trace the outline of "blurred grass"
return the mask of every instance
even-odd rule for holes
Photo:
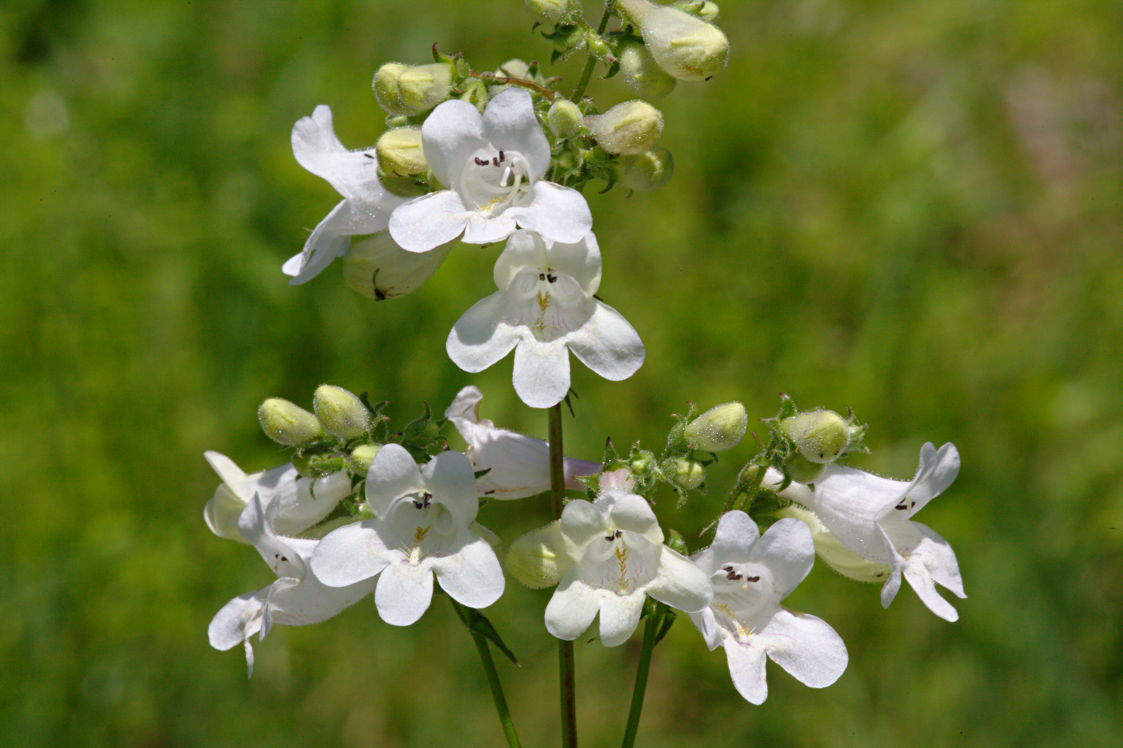
[[[630,382],[612,385],[574,367],[579,417],[566,434],[570,454],[598,457],[604,436],[656,443],[687,399],[706,405],[740,398],[758,418],[772,414],[781,389],[803,404],[855,409],[871,425],[869,469],[909,476],[921,442],[954,440],[965,458],[961,480],[922,517],[955,545],[970,595],[955,626],[934,619],[908,590],[885,612],[875,591],[817,569],[790,602],[833,623],[852,650],[849,672],[829,691],[809,691],[772,666],[769,702],[755,709],[735,696],[720,653],[707,653],[691,627],[680,622],[656,657],[640,744],[655,746],[1115,745],[1123,718],[1123,487],[1123,362],[1123,120],[1123,7],[1113,0],[728,1],[719,20],[735,46],[730,69],[705,86],[682,86],[662,104],[678,173],[657,195],[589,195],[605,260],[604,297],[632,320],[648,344],[648,362]],[[443,357],[443,339],[455,317],[489,290],[493,249],[462,247],[415,296],[375,306],[349,292],[334,269],[301,289],[286,287],[278,268],[336,199],[330,188],[294,164],[287,139],[293,120],[328,102],[345,144],[369,145],[383,127],[368,81],[382,61],[424,62],[434,40],[482,68],[548,53],[515,0],[403,3],[50,1],[12,0],[0,8],[0,235],[8,263],[0,276],[2,545],[0,743],[7,745],[497,745],[501,738],[469,640],[441,600],[415,628],[392,629],[363,604],[318,627],[277,629],[258,650],[258,674],[247,684],[240,655],[209,650],[204,627],[224,601],[271,578],[249,551],[209,536],[200,513],[216,482],[200,452],[217,448],[254,470],[281,459],[257,429],[253,409],[268,394],[304,401],[322,380],[394,400],[396,417],[411,418],[423,399],[440,408],[469,381],[486,391],[485,415],[541,436],[545,415],[520,407],[509,388],[509,361],[471,379]],[[545,594],[515,588],[489,613],[525,662],[520,670],[500,665],[527,746],[552,745],[556,727],[554,649],[540,623]],[[581,730],[590,747],[619,740],[636,643],[617,650],[578,645]],[[481,519],[506,537],[544,521],[545,501],[487,507]],[[679,512],[661,502],[664,521],[688,531],[708,521],[721,496]],[[594,86],[603,104],[630,97],[610,79]],[[747,446],[719,465],[711,482],[723,487]]]

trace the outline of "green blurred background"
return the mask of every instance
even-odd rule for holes
[[[920,516],[954,544],[969,594],[956,625],[936,620],[907,588],[885,612],[875,590],[817,568],[789,603],[832,622],[851,648],[850,670],[828,691],[808,690],[772,665],[768,703],[753,708],[735,694],[723,661],[682,621],[657,653],[639,744],[647,746],[1110,746],[1123,723],[1123,474],[1123,261],[1123,6],[1116,0],[728,0],[719,21],[734,43],[730,69],[706,85],[683,85],[662,104],[677,175],[656,195],[588,194],[605,260],[603,295],[635,324],[648,346],[648,362],[630,382],[607,383],[576,366],[577,421],[567,418],[568,453],[597,459],[605,437],[657,444],[684,403],[744,400],[753,419],[773,414],[781,390],[805,406],[852,407],[871,425],[867,468],[906,478],[923,441],[955,441],[964,457],[960,481]],[[369,146],[385,126],[368,84],[384,61],[427,62],[430,44],[465,52],[478,70],[549,55],[517,0],[371,2],[7,0],[0,9],[0,235],[6,263],[0,278],[0,477],[5,505],[0,530],[0,743],[7,745],[497,746],[502,740],[470,640],[441,600],[410,630],[385,626],[366,603],[314,628],[277,628],[258,649],[258,673],[247,683],[241,654],[208,648],[206,623],[229,598],[273,579],[251,550],[210,536],[200,514],[216,483],[201,454],[215,448],[255,471],[285,459],[256,427],[255,405],[272,394],[305,403],[322,380],[395,401],[394,417],[408,420],[426,400],[441,410],[461,385],[481,385],[486,417],[543,436],[546,416],[521,406],[510,391],[510,360],[472,378],[446,360],[442,342],[457,315],[488,292],[495,248],[461,247],[417,294],[377,305],[350,292],[335,266],[306,287],[288,288],[278,268],[338,197],[291,158],[289,127],[319,103],[331,104],[344,143]],[[514,586],[489,613],[524,661],[521,669],[499,664],[526,745],[553,745],[557,727],[553,644],[540,623],[547,595]],[[617,650],[578,644],[581,735],[589,747],[619,741],[639,638]],[[746,443],[711,473],[712,496],[677,513],[667,500],[657,507],[665,522],[692,531],[712,516]],[[546,520],[542,499],[487,507],[480,519],[507,537]],[[621,82],[603,80],[591,89],[604,105],[631,98]]]

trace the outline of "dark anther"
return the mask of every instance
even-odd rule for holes
[[[500,161],[499,161],[498,157],[493,157],[491,162],[493,166],[499,166]]]
[[[546,275],[546,280],[551,283],[552,283],[556,282],[557,278],[557,276],[551,273]]]
[[[546,279],[546,274],[544,273],[540,273],[539,276],[539,280],[541,281],[545,281]]]
[[[731,581],[736,581],[741,579],[742,575],[731,570],[727,573],[726,578]]]
[[[733,572],[735,568],[731,565],[726,565],[728,566],[722,567],[722,570],[728,572]]]
[[[615,538],[621,538],[622,536],[622,531],[620,530],[616,530],[615,534]]]
[[[748,582],[757,582],[761,579],[760,578],[759,576],[750,576],[752,577],[747,577],[744,579]]]
[[[498,155],[498,159],[501,164],[505,159],[504,151],[500,150]]]
[[[491,489],[484,492],[484,495],[491,495],[495,493],[496,491],[495,489]]]
[[[622,537],[622,530],[617,530],[613,533],[605,536],[605,540],[609,542]]]
[[[430,507],[432,496],[429,492],[422,492],[419,499],[412,502],[417,509],[420,509]]]
[[[474,157],[475,164],[482,166],[486,166],[490,164],[489,160],[478,157]]]
[[[363,156],[369,159],[375,159],[374,155],[368,152],[363,152]]]

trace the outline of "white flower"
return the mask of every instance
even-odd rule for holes
[[[559,402],[570,388],[569,351],[593,371],[614,382],[630,377],[644,361],[644,347],[636,331],[615,309],[594,298],[601,278],[601,257],[594,234],[590,233],[576,243],[554,243],[535,233],[526,231],[514,233],[494,267],[494,279],[499,291],[474,304],[455,324],[445,344],[449,356],[460,368],[473,373],[486,369],[515,349],[513,379],[516,392],[529,407],[547,408]]]
[[[259,495],[265,507],[277,503],[273,519],[277,532],[286,535],[297,535],[317,524],[331,512],[342,498],[351,493],[350,479],[344,470],[316,479],[301,477],[290,462],[262,472],[247,475],[232,460],[218,452],[208,451],[203,454],[222,481],[204,510],[205,522],[214,534],[227,539],[242,540],[243,536],[239,529],[239,517],[255,495]]]
[[[948,488],[957,476],[960,464],[958,451],[952,443],[946,443],[937,450],[930,442],[921,447],[918,471],[911,482],[887,479],[850,467],[827,465],[811,485],[792,483],[780,494],[810,508],[842,544],[863,558],[891,568],[881,592],[882,605],[888,607],[900,588],[902,574],[928,608],[939,617],[949,621],[957,621],[958,614],[954,607],[938,594],[935,585],[940,584],[961,599],[966,597],[955,554],[947,541],[926,525],[911,520],[932,499]],[[771,470],[764,480],[773,484],[780,483],[781,475]]]
[[[375,602],[381,618],[394,625],[405,626],[416,622],[431,604],[434,572],[444,591],[457,602],[472,608],[484,608],[499,599],[505,586],[501,568],[492,548],[472,527],[478,507],[473,469],[462,453],[443,452],[420,469],[408,452],[398,444],[383,445],[371,463],[366,480],[366,502],[377,518],[347,525],[328,534],[316,548],[311,564],[318,577],[328,585],[345,586],[377,576]]]
[[[245,540],[253,545],[278,578],[274,583],[257,591],[243,594],[229,601],[211,621],[208,630],[210,645],[222,652],[244,642],[250,676],[253,669],[253,651],[250,639],[257,632],[262,640],[273,623],[295,626],[317,623],[332,617],[370,593],[374,586],[373,580],[342,587],[327,587],[318,581],[307,565],[317,541],[284,537],[275,534],[274,525],[282,501],[275,497],[264,510],[260,496],[255,494],[239,517],[237,526]]]
[[[330,107],[320,104],[311,115],[297,120],[292,131],[292,147],[295,158],[305,169],[329,182],[344,197],[314,229],[308,238],[302,251],[284,263],[282,272],[293,277],[289,284],[298,285],[311,280],[336,258],[346,253],[352,236],[372,234],[386,229],[392,210],[405,200],[384,190],[377,176],[377,161],[373,147],[352,151],[345,148],[334,133]]]
[[[476,472],[487,470],[476,482],[479,495],[502,500],[529,497],[550,490],[549,449],[547,442],[495,426],[492,421],[479,418],[479,407],[484,395],[473,385],[462,389],[445,412],[445,417],[452,421],[461,436],[469,444],[465,453]],[[564,458],[564,471],[567,489],[581,490],[585,486],[577,478],[599,473],[600,463],[568,458]]]
[[[710,607],[690,616],[711,650],[723,646],[734,685],[745,700],[760,705],[767,697],[765,667],[766,655],[805,685],[816,688],[828,687],[840,677],[849,662],[845,644],[832,627],[817,617],[788,610],[779,604],[809,573],[815,557],[810,530],[797,519],[780,519],[761,536],[755,523],[744,512],[730,511],[721,517],[713,544],[692,558],[709,575],[715,592]]]
[[[448,189],[418,197],[396,208],[388,223],[391,235],[398,244],[409,251],[425,252],[460,236],[465,243],[484,244],[503,240],[519,226],[537,231],[553,241],[576,243],[591,229],[592,219],[586,201],[578,191],[542,180],[550,164],[550,148],[534,113],[530,95],[524,90],[506,89],[490,100],[482,116],[471,103],[455,99],[439,104],[422,125],[424,154],[435,176]]]
[[[663,533],[647,501],[638,495],[616,491],[603,492],[593,503],[582,500],[571,501],[565,508],[560,519],[560,532],[565,549],[561,581],[545,610],[545,624],[550,633],[563,640],[574,640],[584,632],[599,612],[601,641],[606,646],[618,646],[630,637],[638,623],[646,596],[687,612],[698,612],[710,603],[712,591],[707,575],[688,559],[663,544]]]

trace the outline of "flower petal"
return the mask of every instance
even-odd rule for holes
[[[509,87],[498,94],[488,102],[483,114],[483,137],[496,148],[521,152],[530,165],[532,178],[538,180],[545,174],[550,164],[550,147],[534,112],[531,96],[527,91]]]
[[[241,542],[246,542],[237,528],[237,520],[245,506],[245,502],[237,496],[224,484],[220,484],[213,495],[204,508],[204,520],[208,527],[216,536]]]
[[[597,374],[611,381],[618,381],[629,378],[643,363],[645,356],[644,346],[638,334],[628,321],[613,308],[597,300],[594,313],[582,326],[568,335],[566,339],[569,348],[580,361]]]
[[[811,531],[806,524],[796,518],[784,518],[773,524],[753,546],[750,558],[766,565],[772,573],[772,578],[780,600],[784,598],[802,582],[810,572],[814,562],[815,552]]]
[[[309,576],[299,584],[294,586],[286,586],[272,595],[269,602],[270,612],[273,622],[285,625],[298,626],[315,624],[333,617],[373,592],[375,588],[375,579],[372,577],[347,586],[340,587],[326,586],[313,576]]]
[[[570,384],[569,355],[562,339],[544,343],[531,338],[521,340],[515,351],[513,373],[513,382],[516,392],[526,405],[536,408],[545,408],[553,406],[562,400],[568,392]]]
[[[437,455],[421,470],[426,482],[435,499],[444,505],[454,517],[459,529],[466,529],[476,517],[478,506],[475,477],[472,465],[464,455],[458,452],[446,451]]]
[[[595,536],[603,534],[607,526],[607,521],[604,511],[598,506],[585,500],[572,500],[564,507],[560,520],[560,524],[563,535],[570,542],[579,547],[583,545]]]
[[[720,518],[713,543],[710,547],[713,567],[704,569],[709,573],[716,571],[716,563],[743,563],[751,557],[751,548],[759,538],[759,530],[756,524],[746,513],[739,511],[729,511]]]
[[[493,217],[486,217],[480,213],[473,211],[466,214],[467,224],[461,241],[467,244],[488,244],[501,241],[511,235],[516,229],[516,224],[513,218],[505,211]]]
[[[526,268],[535,268],[544,270],[549,264],[549,256],[545,241],[535,232],[520,230],[512,233],[496,262],[493,271],[493,278],[496,285],[500,290],[506,290],[519,272]]]
[[[439,181],[445,186],[452,187],[474,153],[488,145],[483,134],[483,120],[475,106],[461,100],[451,100],[438,105],[426,119],[422,126],[423,151],[430,168]]]
[[[822,688],[833,684],[844,672],[848,663],[848,655],[844,642],[834,629],[824,621],[814,616],[780,609],[761,633],[777,640],[768,647],[768,656],[795,678],[805,685],[814,688]],[[778,641],[785,641],[785,646],[778,646]]]
[[[385,568],[380,575],[375,590],[375,601],[380,617],[389,624],[399,626],[407,626],[417,621],[430,606],[433,590],[433,572],[426,566],[416,566],[405,562],[393,564]]]
[[[931,499],[939,495],[949,487],[957,477],[960,467],[960,456],[954,444],[947,442],[937,450],[931,442],[923,444],[920,453],[918,472],[905,497],[908,501],[907,517],[911,517],[921,510]]]
[[[425,490],[421,472],[414,459],[405,448],[398,444],[391,443],[383,446],[378,452],[369,467],[366,480],[365,495],[367,504],[377,516],[384,516],[394,501],[405,495]]]
[[[310,565],[316,578],[324,584],[333,587],[345,587],[373,577],[383,571],[394,558],[377,532],[373,520],[345,525],[331,532],[319,542],[312,555]]]
[[[614,647],[624,643],[633,633],[639,622],[645,598],[644,592],[638,590],[628,595],[619,595],[610,593],[602,595],[599,609],[600,615],[600,633],[601,643],[607,647]]]
[[[590,231],[580,241],[573,243],[554,242],[548,251],[548,260],[551,267],[573,277],[587,294],[595,294],[599,288],[601,277],[601,255],[595,235]]]
[[[707,646],[711,651],[717,648],[722,642],[721,629],[716,620],[713,611],[708,607],[696,613],[689,613],[688,616],[692,622],[701,634]]]
[[[505,583],[502,569],[494,551],[484,539],[477,537],[465,544],[458,553],[433,560],[432,566],[441,587],[448,595],[461,604],[477,609],[489,606],[500,598],[504,590]]]
[[[275,499],[269,503],[268,508],[263,507],[260,496],[255,493],[252,499],[246,506],[239,517],[237,525],[242,535],[257,551],[278,577],[288,577],[296,579],[303,579],[307,572],[305,561],[283,538],[276,535],[272,527],[272,519],[280,503]]]
[[[260,630],[261,612],[270,587],[266,587],[257,591],[241,595],[229,601],[214,617],[208,627],[209,644],[218,651],[226,651],[241,643]]]
[[[744,699],[755,705],[760,705],[766,700],[768,691],[765,673],[765,665],[766,661],[764,649],[749,642],[742,643],[732,636],[725,636],[723,643],[729,669],[735,688]]]
[[[373,192],[383,191],[377,179],[376,161],[365,156],[363,151],[350,151],[342,145],[334,133],[331,109],[324,104],[316,107],[311,117],[303,117],[294,124],[291,137],[293,152],[298,163],[308,171],[326,180],[343,196],[350,199],[369,199]]]
[[[344,200],[337,204],[310,234],[299,256],[299,264],[295,264],[291,257],[281,269],[291,276],[290,285],[300,285],[314,278],[328,266],[332,261],[346,253],[350,245],[351,236],[360,232],[351,232],[350,227],[355,224],[350,220],[353,214],[348,201]]]
[[[709,607],[713,597],[713,591],[709,576],[689,559],[668,547],[663,547],[659,560],[659,568],[656,578],[646,588],[647,593],[653,598],[670,606],[693,614]]]
[[[520,339],[515,329],[501,321],[505,303],[505,295],[498,291],[476,303],[457,320],[446,341],[446,351],[452,361],[463,370],[473,373],[485,370],[507,355]]]
[[[529,205],[508,208],[505,212],[521,227],[537,231],[549,240],[571,244],[578,242],[591,231],[592,217],[585,198],[576,190],[545,181],[537,181],[533,188],[533,196]]]
[[[556,589],[545,610],[545,624],[548,631],[554,636],[562,640],[571,641],[577,638],[589,627],[599,610],[601,593],[576,578],[576,570],[571,570]]]
[[[808,506],[842,544],[865,559],[887,564],[892,562],[891,550],[884,541],[878,523],[885,509],[891,510],[909,489],[910,483],[882,478],[854,468],[830,465],[824,468],[814,485]]]
[[[463,232],[468,223],[468,214],[459,196],[454,191],[445,190],[427,194],[404,203],[394,209],[389,219],[388,226],[391,237],[403,249],[414,252],[425,252],[453,240]]]
[[[601,493],[595,504],[607,512],[611,522],[619,529],[638,533],[657,545],[663,543],[664,536],[657,519],[648,501],[642,497],[631,493],[611,491]]]

